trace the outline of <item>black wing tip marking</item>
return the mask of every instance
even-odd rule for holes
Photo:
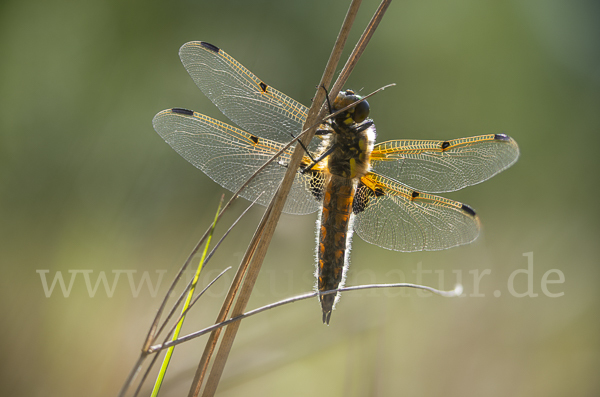
[[[258,144],[259,140],[260,139],[256,136],[251,136],[250,138],[254,144]]]
[[[205,42],[200,42],[200,45],[205,48],[215,53],[217,53],[221,50],[216,46],[215,45]]]
[[[414,199],[418,197],[419,197],[420,193],[416,191],[413,191],[411,195],[412,199]]]
[[[505,134],[495,134],[494,136],[494,140],[506,141],[510,141],[512,138],[509,136]]]
[[[261,83],[259,85],[263,93],[266,93],[268,86],[268,85],[263,82],[259,82]]]
[[[193,116],[194,112],[194,111],[183,108],[172,108],[171,111],[173,113],[182,114],[186,115]]]
[[[465,204],[462,204],[461,209],[465,212],[474,217],[476,216],[476,212],[469,206]]]
[[[448,148],[450,145],[451,144],[447,141],[445,141],[441,144],[441,148],[444,149]]]

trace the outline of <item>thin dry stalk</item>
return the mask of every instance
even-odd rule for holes
[[[346,292],[371,289],[392,288],[411,288],[424,290],[448,298],[461,296],[463,289],[462,285],[457,284],[453,290],[446,291],[427,286],[409,283],[393,283],[389,284],[372,284],[347,287],[322,292],[315,291],[289,298],[254,309],[238,316],[229,319],[221,323],[218,323],[206,328],[181,337],[174,341],[170,341],[160,345],[155,345],[150,348],[150,353],[154,353],[191,340],[228,325],[230,324],[274,308],[288,304],[324,295],[335,294],[339,292]]]
[[[156,340],[158,336],[165,328],[184,298],[186,293],[191,287],[193,280],[190,280],[173,305],[159,329],[158,322],[165,307],[169,297],[173,292],[175,287],[184,271],[195,255],[209,233],[212,227],[211,225],[199,241],[176,276],[163,300],[156,316],[151,326],[140,356],[130,372],[119,393],[119,397],[123,397],[139,373],[145,359],[149,353],[149,348]],[[207,256],[204,264],[205,266],[223,241],[232,230],[245,215],[258,199],[258,198],[249,206],[244,211],[234,222]],[[156,360],[156,356],[150,363],[148,368],[140,382],[135,394],[137,396],[149,372]],[[217,217],[217,222],[238,194],[244,188],[242,187],[229,201]],[[255,176],[254,174],[244,186]],[[284,151],[283,149],[275,158]]]
[[[233,317],[243,313],[250,295],[267,248],[273,234],[286,198],[303,154],[302,148],[297,144],[286,174],[278,192],[275,196],[263,219],[265,231],[260,240],[261,244],[251,264],[252,271],[246,276],[245,287],[242,291],[232,314]],[[204,391],[204,396],[211,396],[215,393],[238,328],[240,323],[236,323],[227,328]],[[322,78],[321,85],[329,86],[338,63],[345,43],[361,2],[357,0],[351,4]],[[213,333],[205,349],[194,383],[190,392],[190,396],[198,396],[210,357],[216,343],[216,338],[211,338],[217,333]],[[324,100],[324,90],[318,89],[304,126],[306,128],[314,124],[317,120],[320,108]],[[308,131],[307,135],[301,142],[308,144],[316,132],[316,127]]]
[[[383,0],[362,35],[355,47],[344,67],[333,86],[330,93],[330,100],[333,101],[346,82],[365,49],[378,26],[391,2],[391,0]]]
[[[250,265],[240,295],[232,313],[233,317],[241,315],[245,309],[268,247],[299,164],[303,154],[303,149],[298,145],[293,154],[286,174],[278,191],[269,207],[271,213],[264,217],[264,233],[261,237]],[[226,330],[204,390],[204,396],[214,396],[240,323],[234,321]],[[352,23],[360,5],[360,0],[352,3],[322,79],[320,86],[328,87],[331,80]],[[348,68],[352,68],[368,42],[389,4],[389,1],[384,1],[383,5],[378,10],[354,52],[354,61],[346,63]],[[319,89],[308,115],[305,126],[311,126],[319,117],[321,106],[323,102],[324,92]],[[205,376],[200,373],[196,383],[192,385],[189,396],[197,396],[201,387],[201,379]],[[308,143],[314,135],[316,128],[311,129],[302,143]],[[204,356],[200,371],[204,371],[210,359],[209,355]],[[205,351],[214,349],[214,340]],[[350,72],[346,72],[341,78],[347,78]],[[342,80],[342,84],[346,81]]]
[[[190,305],[176,320],[172,327],[166,335],[163,342],[163,345],[167,343],[168,340],[172,335],[177,325],[183,316],[187,314],[203,294],[224,274],[232,267],[229,267],[224,270],[206,286],[194,300]],[[136,397],[138,396],[145,381],[149,375],[151,370],[153,366],[159,358],[159,354],[155,354],[143,375],[133,396]],[[143,353],[140,357],[138,364],[141,369],[142,361],[148,354],[156,353],[156,350],[151,347],[148,352]],[[185,291],[182,293],[182,297],[191,286],[193,280],[190,281]],[[168,319],[166,319],[162,327],[166,326]],[[160,334],[160,332],[156,335]]]
[[[229,294],[217,320],[218,324],[224,320],[230,308],[250,258],[254,258],[252,268],[257,265],[257,270],[251,272],[248,288],[242,291],[242,295],[248,295],[236,307],[235,313],[241,314],[245,307],[258,272],[274,230],[303,152],[298,146],[291,159],[288,171],[277,194],[274,198],[270,206],[274,211],[267,211],[257,231],[256,238],[247,252],[247,257],[237,274]],[[128,377],[119,395],[123,395],[139,371],[143,361],[148,354],[150,347],[157,337],[158,324],[168,301],[176,285],[209,234],[210,227],[193,249],[173,281],[157,313],[144,342],[141,355]],[[354,50],[330,93],[333,99],[344,84],[382,17],[391,0],[384,0]],[[328,87],[336,68],[349,32],[361,2],[360,0],[354,0],[351,5],[331,55],[319,86]],[[305,124],[303,133],[304,137],[303,141],[306,145],[312,138],[320,120],[324,118],[326,108],[317,104],[323,104],[325,92],[319,88],[316,94]],[[197,395],[209,361],[219,335],[215,331],[208,342],[197,372],[190,395]],[[252,179],[251,178],[234,194],[218,216],[218,220],[229,207],[233,201]],[[220,370],[221,373],[236,332],[232,330],[230,347],[223,349],[224,360]],[[220,376],[213,367],[213,372],[216,379],[215,390]],[[280,154],[296,141],[292,140],[286,148],[282,149]],[[266,234],[261,239],[263,229]],[[253,256],[255,252],[261,255]],[[176,304],[171,311],[175,310]]]
[[[240,285],[250,263],[250,260],[254,254],[259,240],[265,225],[261,222],[250,244],[240,265],[221,308],[216,321],[218,323],[225,321],[231,307],[236,294],[239,289]],[[217,343],[221,331],[219,327],[212,332],[206,345],[194,378],[190,395],[198,396],[209,362]],[[269,213],[268,209],[264,217]]]

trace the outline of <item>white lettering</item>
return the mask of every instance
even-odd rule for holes
[[[527,270],[523,269],[518,269],[512,272],[508,280],[508,289],[511,294],[516,297],[523,297],[527,296],[532,297],[536,297],[539,295],[533,292],[533,252],[530,252],[522,254],[528,258],[528,266]],[[520,273],[523,273],[527,275],[528,287],[527,292],[521,293],[517,293],[514,288],[514,282],[515,276]]]
[[[543,292],[546,296],[554,298],[559,297],[564,295],[564,292],[554,293],[549,292],[548,287],[547,289],[547,284],[559,284],[565,282],[565,277],[563,272],[557,269],[551,269],[544,273],[542,277],[541,284],[541,288]],[[548,280],[548,278],[551,273],[555,273],[558,274],[559,278],[558,280]]]
[[[485,297],[485,294],[483,294],[479,293],[479,284],[483,276],[491,274],[491,269],[485,269],[480,275],[478,269],[474,269],[468,272],[473,275],[473,293],[468,296],[473,297]]]

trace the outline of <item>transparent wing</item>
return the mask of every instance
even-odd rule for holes
[[[158,113],[153,120],[154,130],[176,151],[189,162],[201,170],[217,183],[233,192],[237,191],[253,174],[260,167],[285,145],[256,136],[207,116],[184,109],[169,109]],[[240,196],[253,201],[260,195],[258,203],[267,205],[277,189],[287,169],[292,149],[288,150],[266,168],[241,192]],[[292,214],[307,214],[315,211],[321,206],[311,192],[320,177],[320,173],[304,174],[297,173],[296,177],[284,208],[284,212]]]
[[[196,84],[202,91],[220,110],[224,114],[240,127],[259,136],[282,143],[286,143],[299,134],[307,116],[308,108],[270,86],[265,83],[224,51],[209,43],[195,41],[186,43],[180,48],[179,55],[184,66]],[[318,142],[318,138],[310,147],[314,149]]]
[[[372,170],[377,173],[391,178],[419,191],[436,193],[453,191],[485,181],[513,164],[519,156],[519,149],[517,143],[507,135],[501,134],[491,134],[445,141],[437,140],[395,140],[385,142],[375,145],[372,155]]]
[[[361,238],[368,242],[388,249],[407,252],[439,250],[469,243],[476,239],[479,233],[480,223],[474,211],[464,204],[441,197],[424,193],[420,193],[390,179],[371,173],[363,177],[357,189],[353,206],[355,215],[354,229]]]

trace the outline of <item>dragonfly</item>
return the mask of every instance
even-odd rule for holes
[[[347,273],[353,230],[365,241],[387,249],[405,252],[440,250],[470,243],[478,237],[481,220],[470,206],[434,194],[454,191],[483,182],[515,163],[519,155],[518,143],[506,134],[491,134],[447,140],[398,139],[375,144],[376,131],[374,122],[368,117],[371,106],[364,100],[319,125],[314,139],[308,144],[283,210],[290,214],[307,214],[319,211],[317,223],[316,274],[318,292],[330,291],[343,287]],[[237,127],[185,108],[173,108],[161,111],[153,119],[153,128],[176,152],[224,188],[236,193],[250,177],[255,176],[239,195],[267,206],[285,175],[294,147],[282,150],[302,129],[308,113],[308,108],[264,82],[221,49],[207,42],[193,41],[183,45],[179,52],[181,61],[197,86]],[[363,99],[352,90],[344,90],[330,104],[330,112],[336,112]],[[329,324],[332,311],[341,295],[337,294],[319,294],[324,323]],[[283,150],[280,156],[255,175],[256,171]]]

